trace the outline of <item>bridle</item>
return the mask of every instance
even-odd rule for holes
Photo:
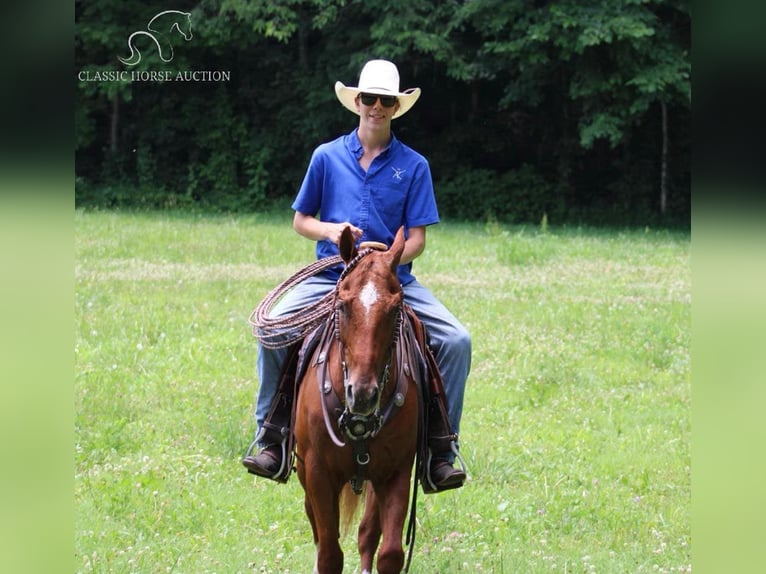
[[[361,493],[365,475],[365,466],[370,463],[369,440],[376,437],[385,424],[405,401],[407,385],[406,381],[410,368],[404,361],[397,378],[397,388],[389,401],[384,405],[379,404],[389,383],[403,324],[403,300],[397,305],[395,329],[388,350],[388,357],[377,379],[379,388],[378,403],[374,411],[366,415],[351,412],[344,400],[339,402],[343,409],[337,420],[338,429],[352,447],[354,460],[356,464],[356,474],[351,480],[352,487],[357,494]],[[346,350],[340,333],[339,300],[340,285],[345,278],[371,250],[364,250],[349,262],[337,281],[334,294],[333,312],[323,334],[317,361],[319,368],[317,377],[326,429],[333,442],[340,447],[345,447],[347,443],[337,436],[331,423],[327,401],[332,392],[333,386],[329,376],[327,350],[333,341],[338,347],[338,356],[340,357],[344,392],[350,385],[346,358]],[[332,342],[327,340],[332,336]]]
[[[339,420],[339,426],[349,439],[354,440],[373,438],[377,435],[382,425],[384,417],[380,412],[380,403],[391,376],[391,367],[395,357],[395,353],[400,331],[403,311],[401,303],[396,308],[396,325],[388,352],[388,357],[381,372],[377,378],[379,389],[379,402],[373,413],[369,415],[352,414],[346,406]],[[338,325],[337,308],[333,317],[335,340],[338,346],[338,352],[340,357],[344,392],[351,386],[348,374],[348,370],[345,358],[346,350],[341,338]]]

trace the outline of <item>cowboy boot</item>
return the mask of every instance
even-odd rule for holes
[[[279,393],[273,403],[263,427],[256,438],[251,444],[242,460],[242,464],[246,467],[249,473],[271,479],[282,483],[286,482],[289,475],[289,467],[286,467],[285,462],[288,458],[288,447],[290,432],[291,401],[284,393]],[[259,443],[265,445],[257,455],[253,456],[252,452]]]
[[[425,445],[421,445],[421,452],[425,457],[425,463],[419,469],[424,492],[428,494],[462,486],[466,478],[465,465],[457,450],[457,435],[453,433],[449,420],[443,381],[434,355],[427,343],[428,338],[426,327],[417,317],[411,307],[406,306],[408,328],[404,333],[411,333],[415,338],[415,346],[419,351],[420,362],[418,361],[423,382],[422,394],[426,407],[422,413],[425,419],[423,426],[426,430]],[[462,469],[456,469],[453,464],[456,457],[460,460]]]
[[[271,479],[284,484],[289,477],[292,467],[292,435],[290,427],[293,411],[293,398],[295,393],[296,373],[299,356],[300,344],[294,344],[290,351],[286,362],[282,370],[278,391],[272,402],[270,409],[259,433],[249,447],[241,462],[247,469],[249,473]],[[265,445],[255,457],[251,454],[258,444]]]
[[[436,394],[431,397],[428,407],[427,424],[428,459],[427,464],[428,472],[424,482],[424,492],[430,493],[462,487],[467,477],[464,469],[455,468],[453,462],[458,455],[456,446],[457,435],[452,433],[447,414],[445,401],[442,394]]]

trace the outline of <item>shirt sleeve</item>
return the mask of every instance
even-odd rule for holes
[[[405,222],[408,228],[426,226],[438,223],[440,220],[437,207],[430,168],[427,160],[423,157],[417,167],[415,175],[412,182],[412,186],[408,195],[405,206]]]
[[[324,162],[321,145],[313,153],[305,175],[297,196],[292,205],[292,209],[306,215],[317,216],[321,208],[321,203],[323,190],[324,170]]]

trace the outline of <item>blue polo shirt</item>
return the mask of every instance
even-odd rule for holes
[[[292,208],[306,215],[319,216],[324,221],[339,223],[348,221],[364,231],[361,241],[378,241],[390,246],[399,227],[404,226],[406,236],[410,228],[438,223],[439,219],[429,165],[424,157],[392,136],[388,147],[373,160],[366,173],[358,163],[364,152],[355,128],[351,133],[317,147],[313,154],[306,174]],[[338,247],[329,240],[317,241],[316,256],[320,258],[338,254]],[[398,275],[402,286],[414,280],[411,263],[398,267]],[[336,278],[343,267],[325,272]]]

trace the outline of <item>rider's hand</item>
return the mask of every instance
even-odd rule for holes
[[[325,235],[327,239],[338,245],[340,241],[341,234],[346,227],[350,228],[352,233],[357,240],[362,236],[363,232],[362,230],[348,222],[338,223],[333,223],[327,222],[326,224]]]

